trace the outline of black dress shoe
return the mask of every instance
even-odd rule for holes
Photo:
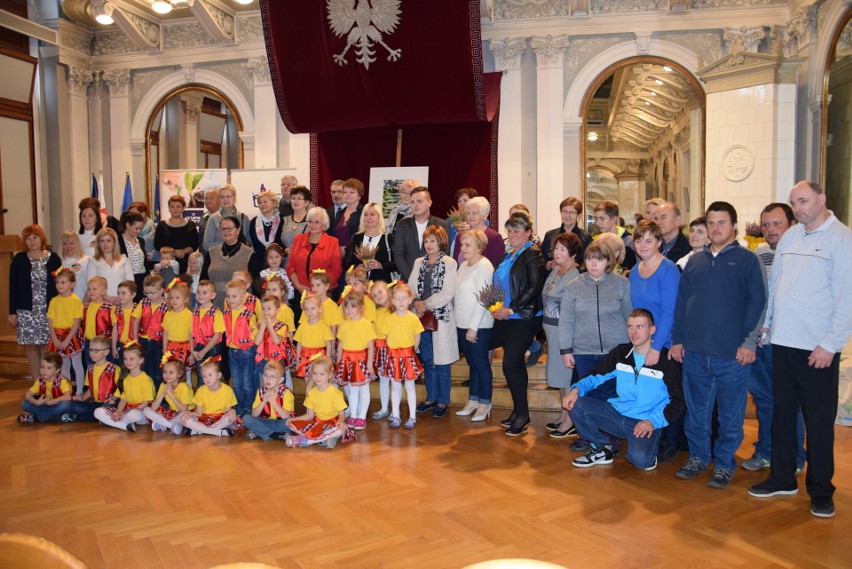
[[[564,431],[556,430],[550,432],[550,437],[556,439],[569,438],[567,437],[577,436],[578,434],[575,426],[572,426],[565,430]]]
[[[514,437],[518,436],[527,430],[530,420],[528,416],[526,419],[521,421],[519,420],[514,421],[510,427],[505,430],[505,433],[507,436]]]
[[[433,415],[432,413],[433,418],[441,418],[447,415],[449,409],[445,406],[441,406],[439,405],[434,408],[433,413]]]
[[[515,413],[513,412],[509,417],[505,419],[500,422],[500,425],[507,428],[511,426],[514,421],[515,421],[516,417]]]
[[[561,425],[561,422],[554,422],[550,423],[546,423],[546,429],[549,431],[557,431]]]
[[[431,402],[423,402],[417,405],[416,409],[416,413],[424,413],[436,409],[438,406],[437,401],[433,401]]]

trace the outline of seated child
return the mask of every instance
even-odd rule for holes
[[[17,420],[19,424],[29,424],[35,422],[48,422],[54,420],[59,420],[61,416],[71,410],[72,386],[69,380],[61,374],[62,357],[55,352],[47,352],[42,356],[40,366],[40,374],[26,394],[22,403],[22,409],[26,412],[19,415]]]
[[[50,336],[47,351],[59,353],[62,358],[61,374],[69,378],[73,366],[77,394],[82,393],[83,387],[83,357],[82,353],[84,341],[82,327],[82,320],[84,311],[83,302],[74,292],[76,276],[72,269],[62,268],[55,274],[55,282],[58,294],[50,302],[47,313]]]
[[[294,434],[286,437],[285,441],[288,447],[301,447],[318,444],[332,449],[339,441],[348,442],[352,437],[351,431],[345,426],[345,413],[346,405],[342,392],[330,383],[334,369],[334,365],[331,359],[325,356],[320,355],[315,357],[310,366],[311,382],[313,386],[307,394],[305,401],[306,413],[288,420],[287,425]]]
[[[175,257],[175,252],[173,247],[165,246],[160,249],[160,261],[154,265],[152,274],[156,274],[162,277],[164,283],[171,283],[173,279],[179,275],[179,264]]]
[[[151,423],[152,431],[170,431],[174,433],[175,428],[180,427],[180,415],[186,412],[194,407],[192,388],[183,381],[186,369],[180,361],[169,360],[162,367],[163,381],[153,402],[143,410],[143,414]]]
[[[222,383],[222,375],[219,369],[219,362],[209,358],[201,364],[203,386],[196,391],[193,401],[195,408],[182,414],[180,420],[182,428],[176,425],[172,428],[172,432],[177,435],[181,433],[183,428],[189,429],[190,435],[207,434],[215,436],[228,437],[232,436],[233,432],[229,427],[237,423],[238,417],[234,409],[238,403],[233,390],[226,384]]]
[[[245,414],[242,418],[242,424],[247,430],[247,439],[261,438],[264,442],[274,438],[282,439],[289,430],[285,421],[291,417],[295,407],[293,392],[284,384],[284,368],[279,361],[271,360],[265,366],[262,376],[263,382],[254,400],[251,414]]]
[[[137,431],[137,425],[146,425],[147,421],[141,411],[149,405],[155,397],[153,380],[141,369],[145,360],[141,346],[133,344],[125,347],[124,352],[124,365],[117,381],[117,389],[114,395],[119,401],[114,408],[107,404],[94,411],[94,417],[104,425],[132,432]]]
[[[654,470],[657,465],[657,450],[660,430],[685,412],[685,402],[681,385],[681,371],[679,363],[669,359],[665,347],[660,354],[659,360],[654,366],[645,366],[645,357],[651,349],[652,337],[656,330],[652,314],[643,308],[632,311],[627,320],[628,335],[632,343],[619,345],[610,352],[595,370],[603,372],[583,378],[570,390],[563,400],[563,405],[568,411],[581,437],[591,442],[585,454],[573,460],[573,466],[583,468],[601,464],[610,464],[614,461],[609,434],[619,439],[627,439],[627,460],[640,470]],[[617,396],[607,399],[587,396],[591,391],[608,382],[614,382]]]
[[[97,337],[91,341],[89,349],[89,356],[92,362],[86,370],[84,383],[85,389],[83,393],[72,398],[73,402],[71,412],[65,414],[61,418],[63,422],[89,421],[95,421],[94,411],[106,404],[113,407],[119,402],[113,395],[117,388],[117,380],[120,373],[120,368],[106,359],[110,349],[110,341],[103,337]],[[137,341],[130,343],[138,345]]]

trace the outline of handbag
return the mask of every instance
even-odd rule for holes
[[[438,321],[434,314],[431,310],[427,310],[419,317],[421,324],[426,332],[436,332],[438,329]]]

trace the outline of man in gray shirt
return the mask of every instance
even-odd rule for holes
[[[773,355],[775,399],[773,413],[771,474],[767,481],[750,487],[749,494],[760,498],[797,494],[796,467],[796,413],[800,405],[804,411],[808,458],[806,487],[811,499],[811,513],[818,517],[833,517],[834,427],[838,404],[839,369],[840,353],[852,332],[852,297],[846,289],[852,277],[852,231],[841,223],[826,207],[826,197],[817,183],[803,180],[795,185],[790,194],[790,204],[799,223],[785,232],[778,245],[769,283],[769,304],[766,318]]]

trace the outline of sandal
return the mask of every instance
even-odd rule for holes
[[[26,413],[20,414],[17,418],[17,422],[20,424],[31,424],[35,422],[35,417],[33,414]]]

